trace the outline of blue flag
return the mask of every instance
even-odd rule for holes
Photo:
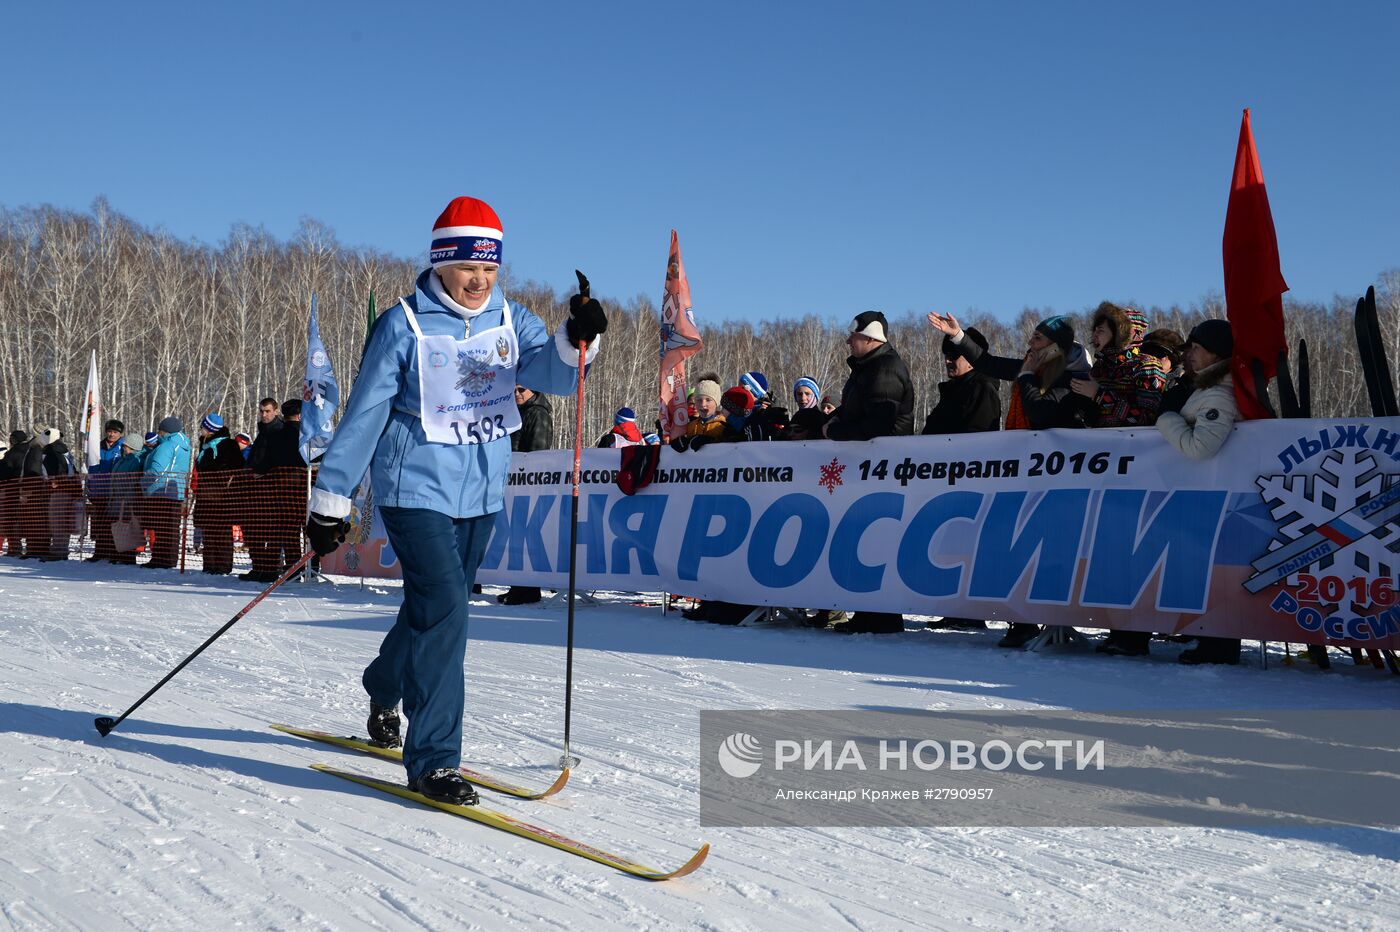
[[[333,432],[332,420],[339,403],[339,391],[332,365],[319,332],[316,296],[312,295],[300,435],[300,451],[305,462],[310,464],[314,458],[323,454],[330,444]]]

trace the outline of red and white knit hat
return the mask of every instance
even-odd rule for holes
[[[457,263],[478,262],[500,264],[503,235],[502,224],[493,209],[483,201],[463,195],[452,200],[435,222],[429,256],[431,267],[436,268]]]

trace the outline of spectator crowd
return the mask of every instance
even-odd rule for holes
[[[1187,458],[1202,460],[1215,456],[1229,437],[1238,414],[1229,372],[1234,340],[1228,321],[1217,319],[1202,320],[1186,338],[1171,329],[1153,329],[1139,310],[1104,301],[1094,312],[1087,344],[1077,339],[1070,318],[1055,315],[1039,322],[1028,335],[1021,355],[997,355],[978,329],[962,327],[953,315],[930,313],[926,320],[941,338],[946,379],[940,382],[938,402],[924,419],[921,434],[937,435],[1018,429],[1156,427],[1167,441]],[[825,397],[815,380],[804,375],[792,384],[793,413],[775,403],[763,373],[749,371],[727,390],[714,372],[702,375],[691,394],[691,419],[684,436],[670,440],[672,449],[683,453],[713,442],[825,439],[843,441],[915,434],[914,389],[911,374],[895,348],[886,317],[876,310],[857,315],[846,340],[850,374],[836,401]],[[903,616],[884,612],[819,610],[807,617],[807,624],[845,633],[892,633],[905,630]],[[1185,663],[1237,663],[1238,640],[1202,637],[1178,658]],[[1146,656],[1152,635],[1147,632],[1112,631],[1095,649],[1110,656]],[[705,600],[685,613],[691,619],[736,625],[755,608]],[[1003,648],[1023,648],[1045,633],[1039,624],[1013,623],[998,643]],[[964,629],[986,627],[980,619],[942,618],[930,627]],[[1009,407],[1003,413],[998,382],[1012,383]],[[633,412],[623,408],[618,421],[622,427]]]
[[[32,437],[25,430],[14,430],[0,460],[0,545],[11,559],[68,560],[72,537],[88,528],[95,546],[87,560],[162,569],[175,569],[187,547],[202,551],[202,572],[224,576],[234,571],[235,534],[240,536],[253,564],[240,578],[265,583],[275,580],[302,555],[301,533],[307,498],[308,468],[300,453],[300,400],[261,400],[256,439],[245,433],[232,434],[220,413],[212,412],[202,417],[193,443],[178,416],[164,417],[150,433],[129,432],[121,419],[105,421],[97,460],[82,477],[59,429],[49,428]],[[137,561],[141,552],[150,555],[146,562]]]

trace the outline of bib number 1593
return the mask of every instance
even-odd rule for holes
[[[459,444],[478,444],[491,441],[500,437],[508,436],[508,432],[504,425],[503,415],[496,415],[476,421],[471,422],[466,425],[465,437],[458,421],[451,422],[451,426]]]

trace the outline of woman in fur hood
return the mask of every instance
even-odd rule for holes
[[[1137,342],[1146,323],[1142,313],[1104,301],[1098,307],[1093,318],[1090,340],[1094,350],[1095,360],[1088,379],[1075,380],[1071,386],[1086,423],[1093,427],[1113,427],[1149,425],[1154,422],[1167,377],[1156,360],[1140,354]]]

